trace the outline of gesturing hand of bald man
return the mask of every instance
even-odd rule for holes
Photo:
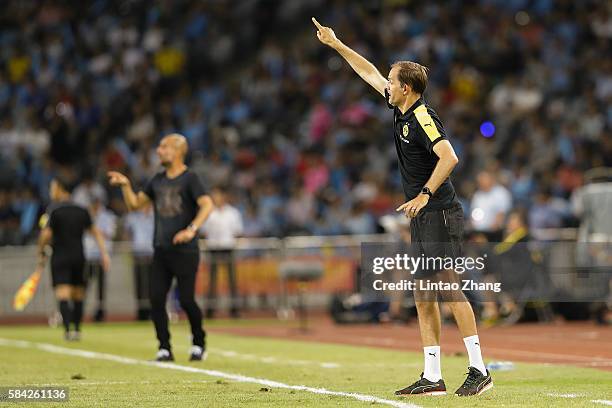
[[[145,207],[150,203],[150,199],[145,193],[141,192],[135,193],[132,188],[129,178],[121,173],[116,171],[109,171],[107,174],[111,186],[117,186],[121,187],[125,203],[129,211],[130,210],[136,210]]]
[[[122,187],[130,184],[129,180],[126,176],[119,172],[115,171],[110,171],[106,174],[109,178],[109,182],[111,186],[117,186]]]
[[[187,228],[178,232],[173,238],[173,244],[181,244],[189,242],[195,238],[196,234],[196,230],[191,229]]]

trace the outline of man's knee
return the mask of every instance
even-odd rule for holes
[[[446,304],[448,304],[451,309],[455,307],[459,304],[468,302],[467,298],[464,293],[460,290],[453,290],[449,291],[441,292],[441,300]]]
[[[418,289],[414,291],[414,295],[415,303],[435,303],[437,300],[437,290],[432,290]]]
[[[72,285],[60,284],[55,287],[55,293],[56,299],[61,300],[71,300],[72,294]]]
[[[167,297],[167,294],[162,292],[152,291],[150,294],[150,298],[151,306],[154,308],[165,308],[166,301]]]
[[[73,300],[80,301],[84,299],[85,295],[85,288],[82,286],[73,286],[71,292],[71,296]]]
[[[186,296],[184,297],[180,297],[179,299],[179,303],[182,309],[187,310],[193,308],[195,305],[197,308],[197,304],[192,296]]]
[[[426,300],[416,300],[415,303],[417,310],[420,314],[424,314],[433,313],[437,310],[438,306],[436,301]]]
[[[457,311],[455,310],[459,310],[462,308],[470,308],[471,310],[471,305],[466,299],[462,301],[463,300],[457,300],[455,299],[444,303],[449,307],[449,309],[453,312]]]

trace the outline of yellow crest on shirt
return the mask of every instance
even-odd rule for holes
[[[403,136],[406,137],[408,136],[409,132],[409,128],[407,124],[404,124],[402,130]]]

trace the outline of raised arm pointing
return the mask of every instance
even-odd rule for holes
[[[312,20],[317,28],[317,36],[320,42],[336,50],[349,64],[358,75],[366,82],[379,92],[383,97],[385,94],[385,89],[387,81],[376,68],[375,66],[359,54],[341,42],[336,36],[333,30],[329,27],[322,26],[313,16]]]
[[[109,178],[109,182],[111,186],[117,186],[121,187],[122,192],[125,203],[128,209],[128,211],[137,210],[144,207],[150,202],[150,198],[145,193],[141,192],[135,193],[128,178],[124,175],[115,171],[109,171],[107,174]]]

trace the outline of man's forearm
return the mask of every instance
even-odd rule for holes
[[[138,198],[136,194],[133,190],[130,184],[128,184],[121,187],[121,190],[128,210],[134,210],[138,208]]]
[[[192,220],[191,225],[193,225],[196,230],[198,230],[206,220],[212,211],[213,207],[212,201],[208,196],[199,207],[198,213],[197,213],[196,217]]]
[[[313,16],[312,20],[317,28],[317,37],[322,43],[336,50],[349,64],[357,74],[383,96],[385,95],[385,88],[388,82],[379,72],[374,65],[349,47],[342,43],[336,36],[331,28],[322,26]]]
[[[46,246],[50,243],[50,235],[49,231],[45,227],[41,232],[39,236],[37,248],[37,259],[39,264],[44,264],[46,258],[46,254],[45,250]]]
[[[105,242],[102,234],[98,228],[93,228],[92,231],[92,235],[93,235],[99,249],[100,253],[103,257],[108,255]]]
[[[370,62],[362,56],[339,40],[333,47],[349,64],[358,75],[372,86],[376,87],[373,82],[373,77],[379,75],[377,68]]]
[[[456,159],[450,158],[440,158],[437,163],[429,179],[424,187],[429,188],[432,194],[435,193],[442,183],[449,177],[457,163]]]
[[[45,256],[45,251],[46,243],[41,234],[41,235],[38,240],[37,247],[37,253],[38,259],[39,261],[44,260]]]

